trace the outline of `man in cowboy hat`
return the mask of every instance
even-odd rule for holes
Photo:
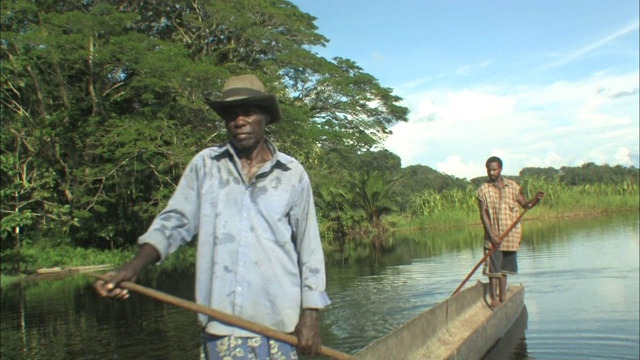
[[[209,106],[224,120],[229,137],[228,142],[202,151],[191,160],[166,208],[157,216],[146,233],[139,237],[140,248],[135,257],[117,271],[108,274],[109,281],[98,280],[93,286],[101,296],[119,299],[129,298],[127,290],[117,287],[121,281],[133,281],[144,268],[163,259],[198,233],[196,268],[196,301],[200,304],[288,333],[295,333],[298,338],[297,351],[306,354],[317,354],[321,347],[316,313],[330,303],[325,291],[325,276],[324,261],[309,178],[300,163],[277,150],[273,143],[265,137],[265,126],[282,119],[276,97],[265,93],[263,84],[253,74],[230,77],[224,85],[222,101],[208,101]],[[199,315],[203,328],[203,350],[207,359],[220,359],[225,357],[266,359],[297,358],[296,349],[290,345]]]

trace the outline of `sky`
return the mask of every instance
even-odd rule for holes
[[[484,165],[487,158],[496,155],[503,159],[503,175],[517,175],[524,167],[546,167],[579,166],[588,162],[639,167],[639,66],[639,2],[635,0],[482,0],[399,0],[395,1],[363,0],[292,0],[300,10],[316,17],[317,32],[330,40],[326,47],[313,48],[314,52],[329,59],[337,56],[353,60],[366,72],[377,78],[382,86],[393,89],[393,94],[403,98],[401,104],[410,110],[408,121],[395,124],[391,129],[393,133],[385,142],[385,147],[401,158],[403,167],[420,164],[457,177],[469,179],[487,174]]]

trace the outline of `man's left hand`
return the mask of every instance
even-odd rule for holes
[[[299,322],[296,327],[295,332],[298,339],[297,351],[301,354],[308,355],[315,355],[320,352],[321,344],[318,323],[317,316],[318,310],[312,309],[303,309],[300,318]]]

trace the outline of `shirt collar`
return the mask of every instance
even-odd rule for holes
[[[276,147],[269,139],[265,137],[264,140],[267,147],[271,153],[272,157],[270,161],[267,162],[269,163],[274,163],[278,161],[279,159],[279,153]],[[232,155],[236,160],[238,159],[237,155],[232,145],[231,146],[231,142],[226,142],[221,148],[221,152],[225,151]]]
[[[488,178],[487,183],[494,187],[499,189],[499,186],[498,188],[497,183],[501,178],[502,182],[502,183],[504,187],[510,186],[509,182],[504,178],[501,175],[497,182],[492,182],[491,182]]]
[[[288,169],[286,162],[287,157],[286,156],[283,158],[281,153],[277,149],[275,145],[272,141],[265,137],[265,143],[272,155],[271,159],[267,163],[266,161],[267,166],[262,169],[256,176],[262,173],[270,171],[276,167]],[[223,144],[219,145],[217,154],[213,158],[218,161],[223,159],[227,157],[237,166],[239,166],[239,160],[231,143],[228,142]]]

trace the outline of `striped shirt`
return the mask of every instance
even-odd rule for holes
[[[514,181],[502,178],[504,186],[501,190],[496,184],[488,181],[481,185],[477,192],[477,200],[486,204],[487,209],[492,229],[498,236],[502,236],[504,232],[516,219],[519,215],[519,210],[520,206],[517,200],[518,195],[521,191],[520,186]],[[518,223],[503,240],[499,249],[503,251],[518,251],[521,240],[521,227]],[[489,233],[485,230],[484,236],[485,242],[485,247],[492,248]]]
[[[323,254],[309,178],[300,163],[277,150],[271,142],[266,142],[273,156],[248,184],[242,177],[240,162],[233,148],[227,144],[203,150],[192,159],[185,170],[177,188],[164,210],[159,213],[146,233],[139,238],[139,244],[147,243],[155,247],[163,259],[198,234],[196,269],[196,303],[288,333],[294,331],[302,308],[321,309],[330,303],[325,291],[325,271]],[[218,322],[201,314],[199,318],[208,333],[216,335],[255,336],[253,333]]]

